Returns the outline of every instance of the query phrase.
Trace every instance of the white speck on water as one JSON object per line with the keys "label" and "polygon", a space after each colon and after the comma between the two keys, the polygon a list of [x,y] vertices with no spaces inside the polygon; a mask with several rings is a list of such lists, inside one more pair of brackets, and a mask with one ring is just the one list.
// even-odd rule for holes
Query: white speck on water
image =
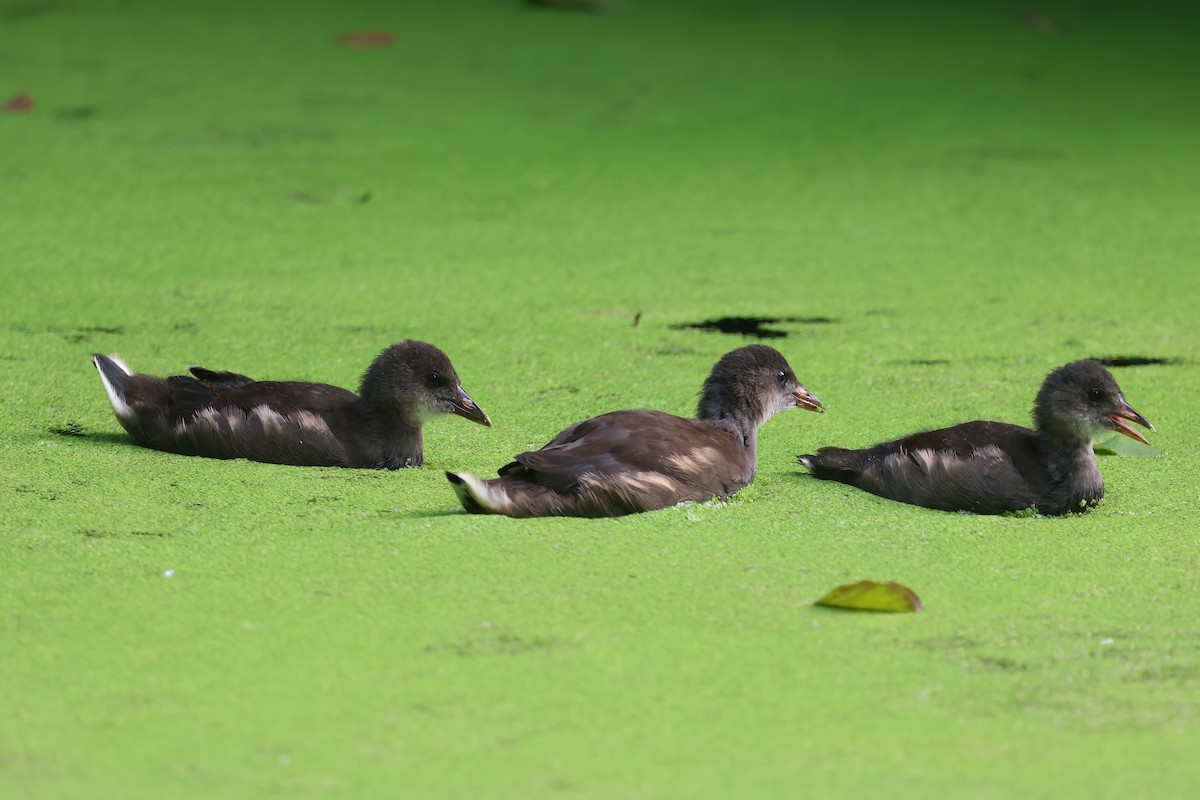
{"label": "white speck on water", "polygon": [[163,577],[168,578],[172,577],[175,572],[173,569],[166,569],[163,573]]}

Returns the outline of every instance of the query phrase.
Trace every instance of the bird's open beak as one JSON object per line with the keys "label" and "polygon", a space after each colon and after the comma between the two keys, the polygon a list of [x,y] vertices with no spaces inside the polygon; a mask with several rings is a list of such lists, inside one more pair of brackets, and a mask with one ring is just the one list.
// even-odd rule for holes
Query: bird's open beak
{"label": "bird's open beak", "polygon": [[822,412],[825,410],[823,405],[817,397],[803,385],[799,385],[791,394],[795,401],[796,407],[817,412]]}
{"label": "bird's open beak", "polygon": [[454,414],[486,426],[491,426],[491,422],[488,416],[459,385],[455,396],[451,402]]}
{"label": "bird's open beak", "polygon": [[1139,442],[1149,445],[1150,443],[1143,434],[1130,426],[1125,420],[1129,420],[1142,426],[1151,431],[1155,431],[1153,425],[1121,398],[1118,409],[1106,415],[1113,423],[1117,431]]}

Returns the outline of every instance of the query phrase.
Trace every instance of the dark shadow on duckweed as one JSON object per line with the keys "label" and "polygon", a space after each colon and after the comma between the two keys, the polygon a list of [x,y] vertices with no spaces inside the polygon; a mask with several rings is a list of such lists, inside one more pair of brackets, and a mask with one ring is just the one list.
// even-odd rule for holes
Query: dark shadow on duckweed
{"label": "dark shadow on duckweed", "polygon": [[789,317],[785,318],[765,317],[724,317],[693,323],[683,323],[671,326],[674,330],[694,329],[725,334],[748,336],[762,339],[785,338],[790,334],[786,331],[765,327],[769,325],[790,324],[816,325],[833,323],[837,321],[829,317],[815,316],[813,317]]}
{"label": "dark shadow on duckweed", "polygon": [[1139,366],[1162,365],[1176,365],[1181,363],[1179,359],[1139,356],[1123,356],[1117,357],[1097,357],[1093,359],[1106,367],[1122,367]]}
{"label": "dark shadow on duckweed", "polygon": [[47,16],[64,10],[60,4],[55,2],[40,2],[36,1],[19,3],[6,7],[0,14],[1,17],[10,22],[21,22]]}
{"label": "dark shadow on duckweed", "polygon": [[82,105],[62,108],[55,111],[55,118],[59,120],[70,122],[78,122],[90,120],[99,114],[99,108],[89,105]]}
{"label": "dark shadow on duckweed", "polygon": [[900,366],[945,366],[950,364],[950,361],[946,359],[900,359],[887,362],[890,364]]}

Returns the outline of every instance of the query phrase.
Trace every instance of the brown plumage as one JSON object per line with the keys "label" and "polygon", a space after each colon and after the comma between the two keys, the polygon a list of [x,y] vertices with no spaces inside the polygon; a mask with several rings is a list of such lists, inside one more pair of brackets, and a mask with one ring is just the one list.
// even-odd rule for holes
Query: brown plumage
{"label": "brown plumage", "polygon": [[256,381],[242,374],[191,367],[192,376],[155,377],[133,373],[119,358],[96,354],[93,359],[119,422],[138,445],[170,452],[224,459],[241,458],[279,464],[393,469],[420,465],[423,460],[423,423],[431,416],[450,413],[490,426],[488,415],[465,393],[448,356],[431,344],[407,339],[382,351],[365,372],[359,394],[332,385],[307,382]]}
{"label": "brown plumage", "polygon": [[715,365],[702,390],[696,420],[651,410],[615,411],[569,426],[540,450],[523,453],[498,471],[500,478],[485,481],[466,473],[446,473],[463,505],[469,512],[503,514],[514,517],[562,516],[607,517],[654,510],[689,501],[699,502],[732,495],[753,481],[756,463],[757,429],[774,414],[795,407],[823,411],[820,401],[800,383],[780,352],[763,345],[751,345],[730,352]]}
{"label": "brown plumage", "polygon": [[995,514],[1035,509],[1046,516],[1086,511],[1102,498],[1105,487],[1093,453],[1093,438],[1098,432],[1116,431],[1147,444],[1145,437],[1127,424],[1126,419],[1154,430],[1148,421],[1129,406],[1111,373],[1095,360],[1072,362],[1049,373],[1033,406],[1036,430],[1001,422],[977,421],[913,435],[858,451],[826,446],[815,454],[798,456],[801,463],[817,478],[840,481],[886,498],[940,510]]}

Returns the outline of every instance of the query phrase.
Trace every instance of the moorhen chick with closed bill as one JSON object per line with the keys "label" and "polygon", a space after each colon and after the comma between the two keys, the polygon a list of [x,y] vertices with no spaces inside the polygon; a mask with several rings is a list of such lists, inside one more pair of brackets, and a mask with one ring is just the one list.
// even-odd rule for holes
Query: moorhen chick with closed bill
{"label": "moorhen chick with closed bill", "polygon": [[418,466],[423,463],[423,423],[438,414],[455,414],[490,427],[488,415],[466,394],[448,357],[437,346],[409,339],[381,351],[364,374],[358,394],[339,387],[320,383],[285,381],[257,381],[241,374],[191,367],[192,376],[155,377],[133,373],[118,357],[96,354],[93,359],[117,419],[138,445],[175,453],[223,459],[242,458],[275,464],[390,469]]}
{"label": "moorhen chick with closed bill", "polygon": [[757,431],[774,414],[793,408],[822,411],[822,403],[798,381],[791,367],[777,349],[757,344],[736,349],[720,359],[703,385],[696,419],[689,419],[654,410],[615,411],[571,425],[540,450],[523,453],[499,470],[497,479],[482,480],[468,473],[446,473],[467,512],[502,514],[517,518],[550,516],[611,517],[660,509],[685,502],[699,502],[731,496],[754,480],[756,465]]}
{"label": "moorhen chick with closed bill", "polygon": [[933,509],[991,514],[1036,510],[1039,514],[1056,516],[1089,510],[1104,496],[1104,483],[1093,452],[1093,438],[1099,433],[1115,431],[1148,445],[1146,437],[1128,424],[1127,419],[1153,431],[1154,427],[1128,404],[1112,374],[1096,360],[1080,360],[1055,369],[1046,378],[1036,398],[1033,411],[1035,429],[999,422],[977,421],[913,435],[860,450],[826,447],[798,459],[817,478],[839,481],[883,497]]}

